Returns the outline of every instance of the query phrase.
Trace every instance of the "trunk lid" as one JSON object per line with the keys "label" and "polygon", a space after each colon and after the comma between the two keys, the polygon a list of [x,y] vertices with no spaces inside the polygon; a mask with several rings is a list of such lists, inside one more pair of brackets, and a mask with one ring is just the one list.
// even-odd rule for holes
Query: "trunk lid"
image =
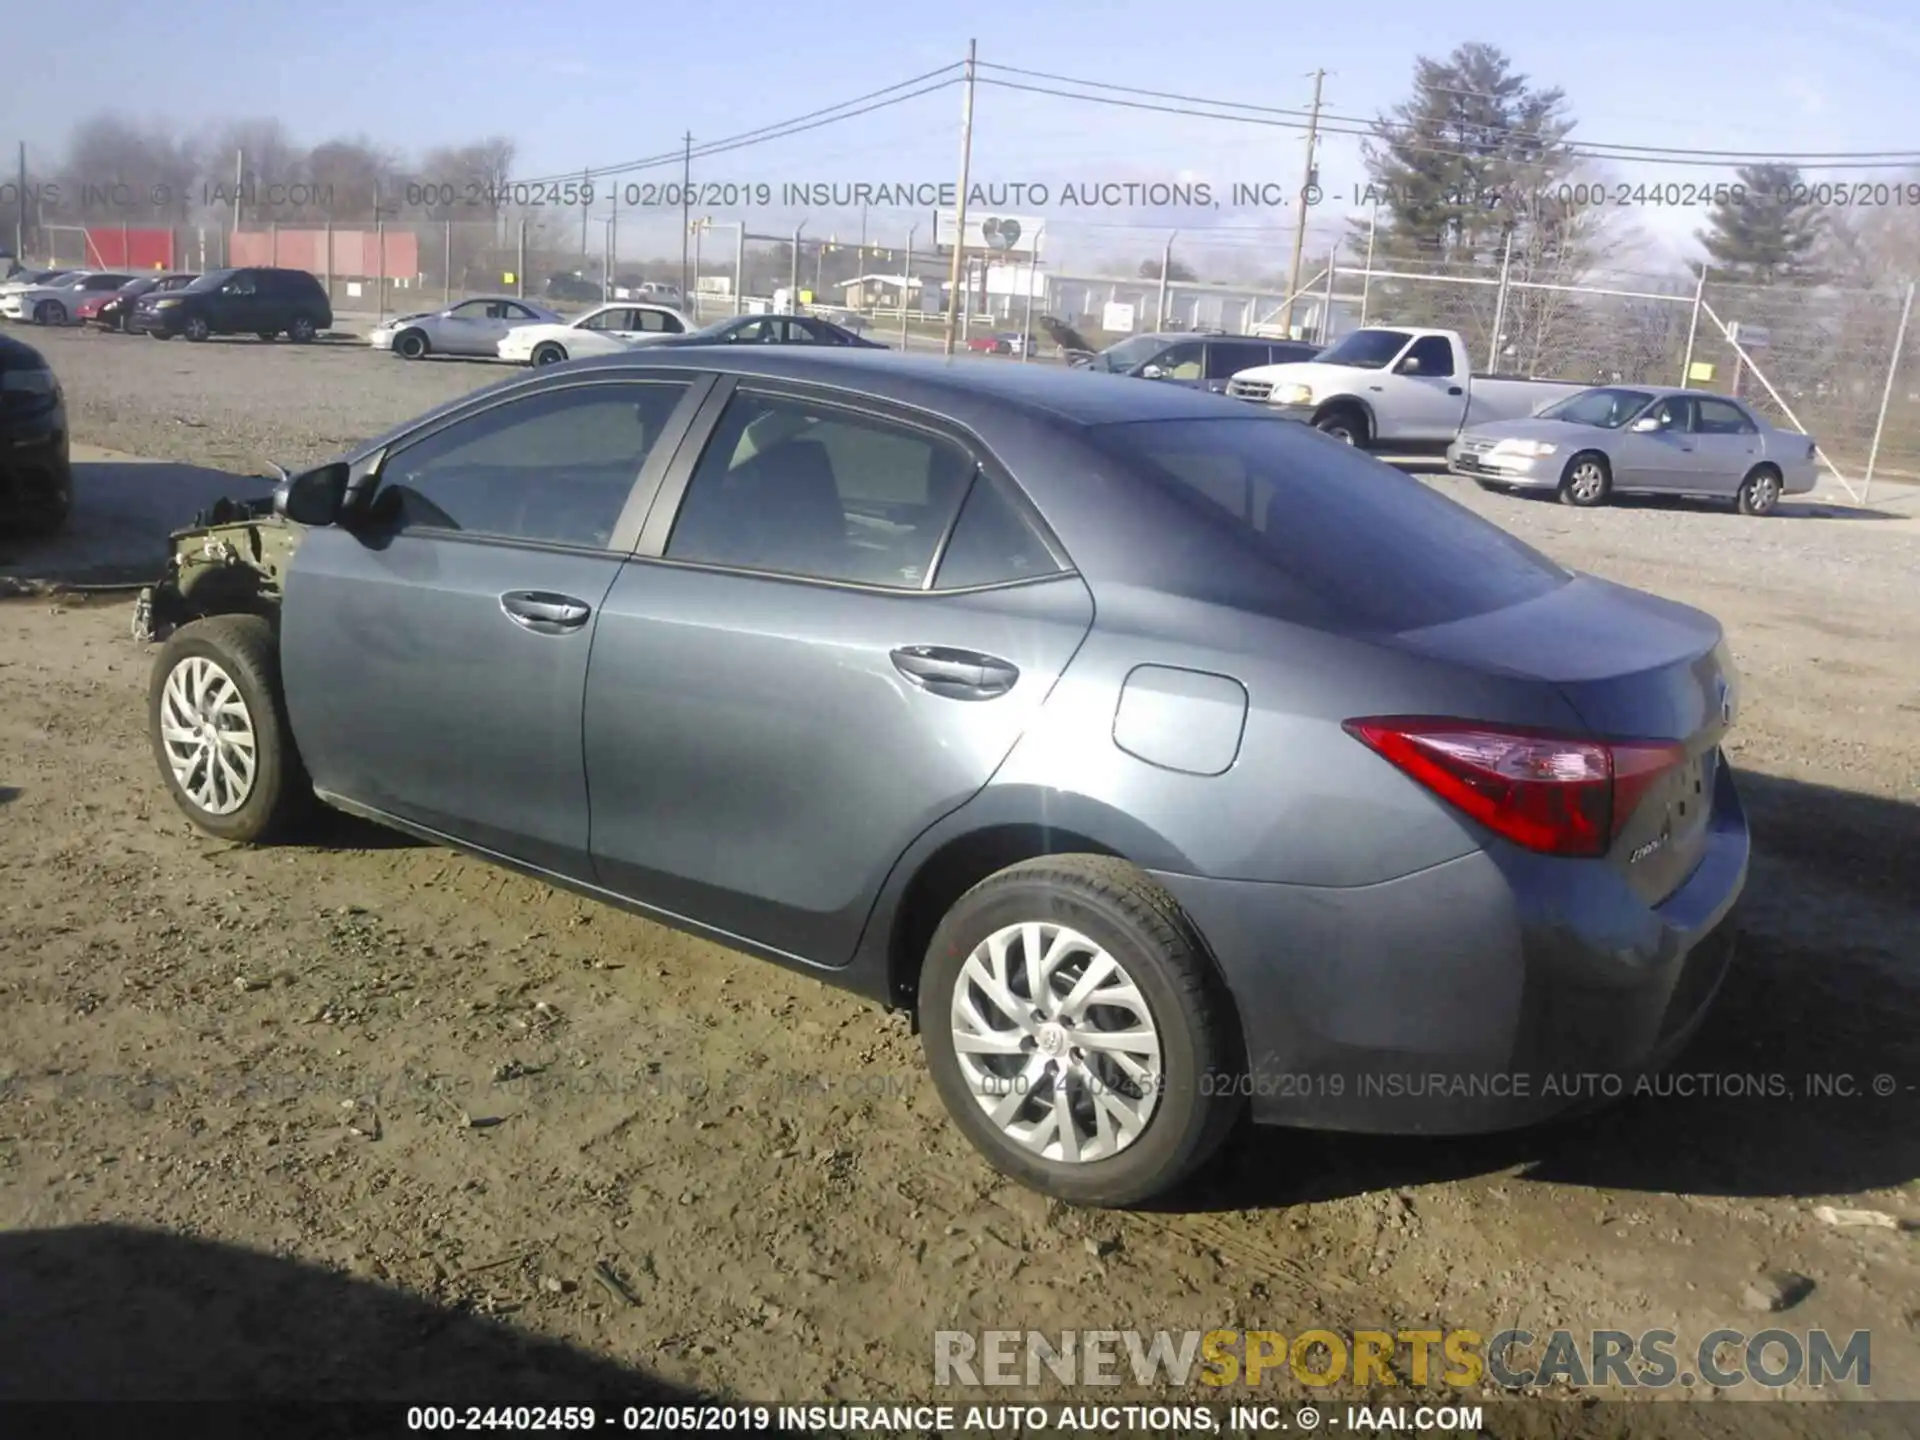
{"label": "trunk lid", "polygon": [[1704,854],[1721,756],[1718,750],[1738,711],[1739,683],[1718,622],[1701,611],[1582,574],[1547,594],[1519,604],[1395,637],[1402,649],[1489,673],[1535,679],[1553,686],[1596,739],[1673,742],[1675,763],[1651,774],[1615,782],[1617,836],[1606,858],[1648,904],[1659,904],[1687,880]]}

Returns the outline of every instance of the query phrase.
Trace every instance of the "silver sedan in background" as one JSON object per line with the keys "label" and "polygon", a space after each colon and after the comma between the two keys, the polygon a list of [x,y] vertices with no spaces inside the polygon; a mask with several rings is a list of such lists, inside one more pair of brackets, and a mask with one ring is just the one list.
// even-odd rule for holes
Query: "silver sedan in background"
{"label": "silver sedan in background", "polygon": [[516,297],[478,297],[465,300],[441,310],[398,317],[374,329],[368,338],[373,349],[390,351],[406,359],[419,359],[434,354],[495,358],[499,342],[517,325],[564,322],[564,317],[548,308]]}
{"label": "silver sedan in background", "polygon": [[1654,386],[1606,386],[1585,390],[1552,404],[1530,418],[1477,426],[1462,433],[1448,450],[1448,469],[1490,488],[1553,490],[1571,506],[1596,506],[1615,494],[1659,494],[1734,499],[1743,514],[1764,515],[1772,512],[1783,495],[1807,493],[1817,485],[1815,441],[1801,432],[1778,429],[1740,400],[1711,392]]}

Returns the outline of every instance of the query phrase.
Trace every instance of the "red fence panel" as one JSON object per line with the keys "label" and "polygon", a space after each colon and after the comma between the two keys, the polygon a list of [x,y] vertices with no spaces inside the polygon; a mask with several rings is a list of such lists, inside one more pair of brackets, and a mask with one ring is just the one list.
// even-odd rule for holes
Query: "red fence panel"
{"label": "red fence panel", "polygon": [[87,247],[90,260],[102,269],[147,270],[165,270],[175,267],[175,237],[172,229],[95,226],[87,229]]}
{"label": "red fence panel", "polygon": [[236,231],[229,236],[229,264],[235,266],[274,266],[305,270],[316,275],[331,275],[337,279],[415,279],[420,272],[418,236],[409,231],[389,231],[384,234],[363,230],[332,230],[332,264],[327,263],[328,232],[323,229],[283,229],[276,231]]}

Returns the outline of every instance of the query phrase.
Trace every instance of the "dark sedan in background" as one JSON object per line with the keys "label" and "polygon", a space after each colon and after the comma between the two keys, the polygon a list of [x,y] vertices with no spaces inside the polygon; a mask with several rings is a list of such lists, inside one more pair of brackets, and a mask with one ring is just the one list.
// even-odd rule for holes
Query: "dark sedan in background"
{"label": "dark sedan in background", "polygon": [[725,344],[812,345],[884,350],[889,346],[862,337],[843,327],[817,317],[804,315],[771,314],[766,315],[733,317],[685,334],[649,341],[647,348]]}
{"label": "dark sedan in background", "polygon": [[109,330],[124,331],[135,301],[147,294],[163,294],[183,289],[199,277],[191,273],[174,273],[135,277],[115,291],[86,301],[75,312],[75,320]]}
{"label": "dark sedan in background", "polygon": [[1222,333],[1164,332],[1131,336],[1091,356],[1078,368],[1177,384],[1223,394],[1232,375],[1255,367],[1313,359],[1323,348],[1309,342],[1271,340]]}
{"label": "dark sedan in background", "polygon": [[61,387],[49,364],[36,348],[0,334],[0,534],[45,534],[57,530],[65,521],[71,502],[72,489],[68,426]]}
{"label": "dark sedan in background", "polygon": [[1126,1206],[1164,1193],[1209,1158],[1249,1104],[1257,1122],[1391,1133],[1463,1133],[1542,1120],[1590,1093],[1540,1083],[1570,1070],[1625,1081],[1684,1045],[1720,985],[1748,860],[1747,824],[1721,744],[1734,720],[1735,680],[1719,623],[1699,611],[1566,569],[1428,486],[1312,429],[1182,386],[822,345],[683,345],[667,340],[557,366],[458,400],[283,485],[274,514],[175,535],[176,565],[141,607],[156,639],[148,725],[162,784],[200,829],[239,843],[281,832],[316,798],[914,1011],[935,1087],[964,1135],[1008,1175],[1071,1202]]}

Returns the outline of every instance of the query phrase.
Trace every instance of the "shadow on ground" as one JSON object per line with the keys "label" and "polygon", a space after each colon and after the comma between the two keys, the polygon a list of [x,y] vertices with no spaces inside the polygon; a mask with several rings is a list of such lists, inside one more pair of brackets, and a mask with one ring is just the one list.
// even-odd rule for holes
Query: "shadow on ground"
{"label": "shadow on ground", "polygon": [[43,540],[0,539],[0,580],[22,585],[94,585],[146,583],[158,577],[167,555],[170,532],[191,525],[196,515],[221,497],[253,498],[270,494],[276,482],[188,464],[113,460],[74,463],[74,505],[66,527],[57,535]]}
{"label": "shadow on ground", "polygon": [[[0,1234],[0,1401],[350,1401],[450,1405],[524,1404],[609,1406],[712,1403],[714,1398],[664,1382],[648,1373],[384,1286],[270,1255],[160,1231],[105,1225]],[[326,1411],[314,1412],[314,1430],[277,1428],[275,1433],[326,1433]],[[401,1432],[403,1414],[394,1414],[379,1433]]]}
{"label": "shadow on ground", "polygon": [[[1906,520],[1914,517],[1897,511],[1841,502],[1794,499],[1779,502],[1773,515],[1765,520],[1792,519],[1851,520]],[[1710,500],[1674,495],[1614,495],[1603,508],[1634,510],[1655,509],[1720,514],[1737,513],[1731,500]],[[1502,498],[1539,503],[1558,503],[1558,496],[1550,491],[1513,489],[1493,491]],[[1450,479],[1443,466],[1439,471],[1415,471]],[[1754,523],[1766,523],[1757,517]]]}
{"label": "shadow on ground", "polygon": [[1755,837],[1755,862],[1735,918],[1740,934],[1737,958],[1702,1030],[1669,1070],[1669,1081],[1688,1078],[1692,1093],[1624,1100],[1589,1116],[1504,1135],[1451,1139],[1344,1136],[1246,1128],[1207,1177],[1171,1205],[1202,1210],[1288,1205],[1520,1168],[1527,1178],[1599,1188],[1749,1197],[1847,1195],[1920,1178],[1920,807],[1874,796],[1743,771],[1738,779]]}

